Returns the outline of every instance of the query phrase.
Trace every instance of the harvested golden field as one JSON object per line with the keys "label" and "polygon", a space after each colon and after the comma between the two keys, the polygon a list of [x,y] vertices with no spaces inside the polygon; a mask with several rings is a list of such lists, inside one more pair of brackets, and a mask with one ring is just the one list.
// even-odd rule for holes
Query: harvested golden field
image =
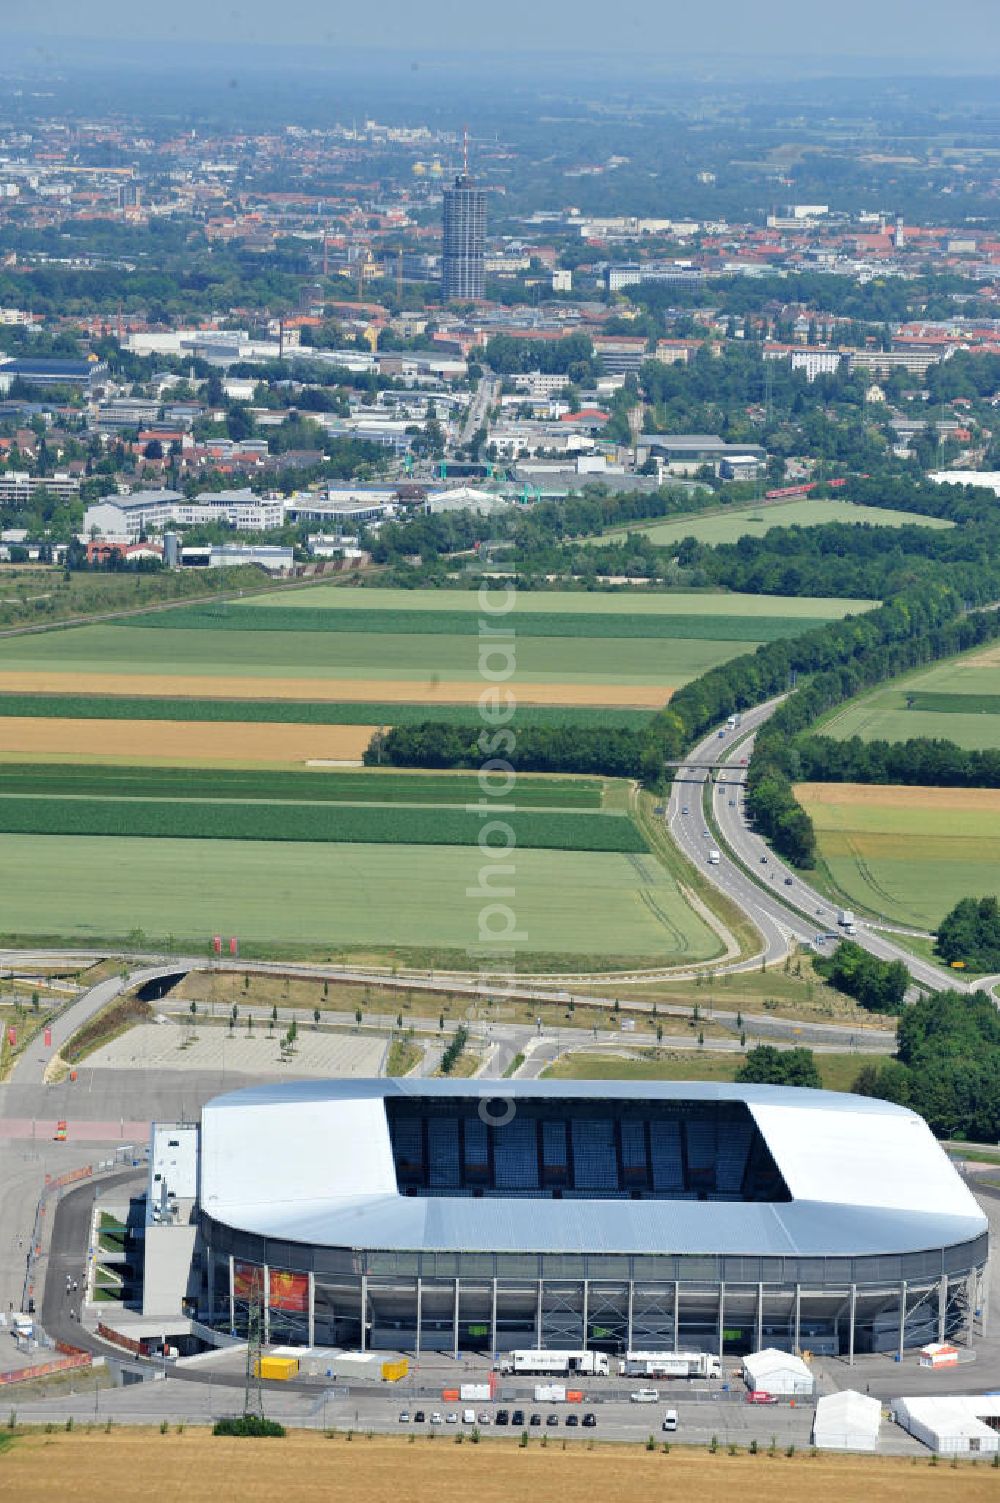
{"label": "harvested golden field", "polygon": [[118,760],[131,762],[232,763],[300,763],[314,760],[359,761],[374,732],[374,726],[154,720],[51,719],[23,717],[0,717],[0,756]]}
{"label": "harvested golden field", "polygon": [[20,1438],[0,1459],[0,1497],[16,1499],[65,1495],[78,1503],[105,1503],[127,1477],[142,1478],[141,1491],[149,1503],[220,1503],[283,1499],[302,1503],[363,1498],[373,1503],[449,1503],[510,1503],[511,1498],[555,1499],[585,1496],[613,1496],[621,1503],[661,1503],[664,1498],[697,1497],[707,1503],[770,1503],[785,1497],[808,1496],[810,1503],[859,1503],[876,1495],[880,1503],[972,1503],[996,1496],[995,1474],[987,1466],[930,1467],[928,1459],[833,1456],[731,1455],[676,1447],[668,1453],[607,1444],[588,1450],[586,1441],[520,1449],[508,1441],[456,1446],[451,1436],[409,1444],[402,1439],[326,1439],[320,1434],[296,1432],[281,1440],[254,1441],[213,1437],[202,1429],[182,1433],[119,1429],[113,1432],[38,1434]]}
{"label": "harvested golden field", "polygon": [[[110,673],[16,670],[0,670],[0,692],[17,693],[75,694],[317,701],[359,703],[413,703],[420,704],[477,703],[481,694],[492,686],[482,680],[383,679],[269,677],[202,674]],[[514,678],[507,686],[520,704],[546,706],[590,706],[624,708],[661,708],[671,696],[671,688],[653,685],[553,683],[523,683]]]}
{"label": "harvested golden field", "polygon": [[1000,812],[1000,789],[978,788],[952,788],[846,783],[801,783],[796,788],[797,796],[813,810],[825,807],[843,806],[863,808],[939,811],[977,814]]}

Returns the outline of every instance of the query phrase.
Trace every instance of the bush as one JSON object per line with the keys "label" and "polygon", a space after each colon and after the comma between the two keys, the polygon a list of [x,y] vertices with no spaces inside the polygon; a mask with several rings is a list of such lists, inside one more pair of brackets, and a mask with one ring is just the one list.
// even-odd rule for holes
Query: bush
{"label": "bush", "polygon": [[285,1427],[276,1421],[254,1415],[247,1414],[242,1416],[224,1418],[217,1421],[213,1427],[213,1434],[220,1436],[231,1436],[251,1438],[280,1438],[286,1435]]}

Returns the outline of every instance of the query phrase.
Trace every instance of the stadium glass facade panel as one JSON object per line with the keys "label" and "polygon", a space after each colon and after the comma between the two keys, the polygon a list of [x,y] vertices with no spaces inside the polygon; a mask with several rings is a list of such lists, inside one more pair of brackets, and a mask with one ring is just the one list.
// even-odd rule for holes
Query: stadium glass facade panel
{"label": "stadium glass facade panel", "polygon": [[696,1349],[735,1355],[766,1345],[840,1355],[908,1350],[937,1339],[969,1340],[986,1253],[986,1237],[960,1247],[882,1258],[781,1259],[591,1255],[349,1251],[249,1238],[205,1217],[201,1228],[208,1250],[200,1316],[209,1324],[244,1335],[255,1269],[270,1340],[393,1350],[500,1351],[518,1346],[587,1347],[622,1353],[629,1348]]}

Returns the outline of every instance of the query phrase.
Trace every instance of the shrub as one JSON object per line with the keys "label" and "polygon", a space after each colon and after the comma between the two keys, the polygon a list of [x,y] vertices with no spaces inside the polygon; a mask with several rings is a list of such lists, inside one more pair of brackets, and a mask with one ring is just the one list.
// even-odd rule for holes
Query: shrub
{"label": "shrub", "polygon": [[255,1438],[280,1438],[286,1435],[285,1427],[278,1422],[256,1415],[246,1414],[218,1420],[213,1427],[213,1435]]}

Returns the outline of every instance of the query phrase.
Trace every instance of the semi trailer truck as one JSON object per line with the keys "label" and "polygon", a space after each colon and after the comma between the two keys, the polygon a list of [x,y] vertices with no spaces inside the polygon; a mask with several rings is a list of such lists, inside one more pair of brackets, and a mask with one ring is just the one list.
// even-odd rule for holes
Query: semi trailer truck
{"label": "semi trailer truck", "polygon": [[620,1375],[639,1378],[706,1377],[712,1378],[721,1376],[721,1364],[718,1356],[710,1353],[691,1351],[680,1351],[672,1352],[635,1350],[627,1352],[620,1366]]}
{"label": "semi trailer truck", "polygon": [[557,1376],[578,1374],[592,1376],[608,1376],[610,1371],[609,1358],[606,1353],[580,1350],[556,1350],[518,1349],[510,1352],[499,1366],[499,1372],[507,1374]]}

